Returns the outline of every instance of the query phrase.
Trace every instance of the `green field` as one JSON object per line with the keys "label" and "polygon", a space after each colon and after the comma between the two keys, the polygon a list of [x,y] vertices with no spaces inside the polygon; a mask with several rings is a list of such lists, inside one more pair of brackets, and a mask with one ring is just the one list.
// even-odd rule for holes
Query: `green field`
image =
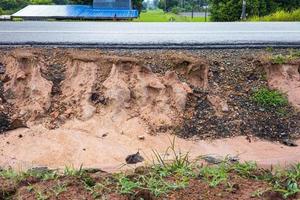
{"label": "green field", "polygon": [[250,18],[249,21],[300,21],[300,9],[297,9],[291,12],[283,11],[278,11],[269,15],[261,17],[255,16]]}
{"label": "green field", "polygon": [[[203,17],[196,17],[192,18],[190,17],[182,16],[172,13],[166,13],[161,10],[149,10],[145,12],[143,12],[141,13],[139,18],[133,20],[133,21],[140,22],[205,22],[205,18]],[[208,20],[209,22],[209,17]]]}

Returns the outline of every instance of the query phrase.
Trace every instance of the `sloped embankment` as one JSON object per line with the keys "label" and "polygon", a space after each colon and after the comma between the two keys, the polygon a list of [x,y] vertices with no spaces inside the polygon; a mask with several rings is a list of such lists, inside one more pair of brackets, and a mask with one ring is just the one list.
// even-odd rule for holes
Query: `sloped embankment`
{"label": "sloped embankment", "polygon": [[299,129],[297,125],[299,116],[291,106],[284,108],[288,115],[277,116],[276,109],[265,109],[251,101],[251,93],[257,89],[268,86],[272,89],[277,89],[286,94],[289,101],[296,109],[300,107],[299,78],[299,62],[295,60],[284,64],[274,64],[249,56],[242,64],[225,61],[225,67],[221,60],[189,54],[164,52],[161,54],[149,52],[150,60],[146,54],[139,59],[129,55],[124,56],[100,53],[95,51],[63,50],[44,51],[23,49],[5,52],[1,57],[1,65],[3,69],[1,76],[1,83],[3,92],[1,97],[2,105],[2,131],[24,126],[31,126],[35,124],[42,124],[50,129],[57,128],[68,120],[74,118],[85,120],[92,118],[97,112],[112,117],[121,116],[124,122],[131,118],[136,118],[145,125],[143,131],[154,133],[164,130],[172,129],[184,137],[196,136],[205,137],[223,137],[246,134],[276,139],[298,133]]}
{"label": "sloped embankment", "polygon": [[[18,151],[22,160],[22,150],[14,148],[14,145],[25,148],[30,146],[40,152],[41,156],[26,159],[48,164],[45,146],[56,150],[50,154],[55,158],[53,162],[64,159],[71,163],[82,155],[72,154],[77,148],[88,151],[87,145],[92,149],[97,149],[99,145],[94,139],[104,141],[109,138],[109,142],[100,144],[108,151],[125,151],[126,147],[133,145],[134,140],[144,141],[145,136],[166,133],[175,134],[184,138],[220,138],[245,135],[250,142],[254,136],[293,145],[292,139],[298,138],[300,126],[299,104],[299,62],[294,60],[287,63],[275,64],[270,61],[263,61],[259,58],[267,52],[263,50],[221,50],[184,52],[172,51],[119,51],[121,52],[91,50],[33,49],[17,49],[13,50],[2,50],[0,57],[1,99],[0,131],[3,132],[18,128],[28,128],[15,130],[6,138],[2,138],[2,151],[4,156],[11,156]],[[291,104],[266,107],[253,100],[253,94],[258,90],[265,87],[276,88],[285,94]],[[160,142],[150,137],[148,146]],[[96,158],[91,158],[88,162],[93,163]],[[27,136],[38,138],[26,139]],[[119,141],[118,147],[112,148]],[[92,139],[85,139],[83,135]]]}

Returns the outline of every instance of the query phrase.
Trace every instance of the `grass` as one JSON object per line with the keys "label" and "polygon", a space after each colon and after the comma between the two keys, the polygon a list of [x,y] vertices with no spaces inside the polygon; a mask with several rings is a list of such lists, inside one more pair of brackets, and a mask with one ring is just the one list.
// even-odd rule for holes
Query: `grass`
{"label": "grass", "polygon": [[10,179],[18,183],[19,182],[29,177],[34,177],[41,180],[45,181],[46,180],[50,180],[57,179],[59,175],[58,174],[56,171],[48,170],[29,170],[25,172],[17,172],[9,168],[9,169],[4,170],[0,170],[0,177],[7,178],[5,179]]}
{"label": "grass", "polygon": [[261,106],[265,108],[280,108],[284,107],[288,105],[288,101],[286,97],[280,92],[276,90],[271,90],[267,88],[260,88],[253,93],[251,99],[255,102]]}
{"label": "grass", "polygon": [[300,58],[300,51],[292,50],[288,53],[290,54],[284,55],[280,54],[276,55],[272,55],[270,58],[270,60],[272,63],[273,64],[285,64],[293,60],[298,59]]}
{"label": "grass", "polygon": [[55,185],[52,189],[52,190],[56,197],[63,192],[67,191],[67,187],[66,183],[61,183],[60,181],[56,184],[58,185]]}
{"label": "grass", "polygon": [[214,187],[218,186],[221,183],[227,181],[228,177],[229,168],[226,163],[221,163],[220,165],[212,166],[204,166],[204,167],[200,169],[199,177],[203,179],[210,184],[209,185],[209,186]]}
{"label": "grass", "polygon": [[[146,10],[148,11],[144,12],[141,13],[139,18],[133,20],[133,21],[138,22],[205,22],[205,18],[203,17],[195,17],[193,18],[185,16],[178,15],[171,13],[166,13],[162,10]],[[209,22],[209,18],[207,18],[208,20]]]}
{"label": "grass", "polygon": [[300,21],[300,9],[298,9],[291,12],[283,11],[278,11],[269,15],[261,17],[256,16],[249,19],[249,21]]}

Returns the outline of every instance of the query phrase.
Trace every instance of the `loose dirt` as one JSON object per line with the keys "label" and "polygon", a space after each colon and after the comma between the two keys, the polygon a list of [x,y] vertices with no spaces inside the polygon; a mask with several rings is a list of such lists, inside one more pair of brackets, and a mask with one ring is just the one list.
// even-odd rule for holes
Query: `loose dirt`
{"label": "loose dirt", "polygon": [[[299,62],[275,66],[261,61],[260,57],[265,56],[266,50],[225,50],[181,51],[113,51],[65,49],[2,49],[0,55],[1,72],[0,123],[0,156],[1,168],[10,166],[20,169],[25,169],[37,166],[47,166],[53,168],[68,166],[98,167],[110,171],[119,170],[127,155],[140,151],[147,163],[152,161],[152,150],[155,149],[162,153],[170,145],[170,141],[175,136],[178,151],[189,152],[193,158],[204,154],[229,155],[238,155],[243,160],[253,160],[264,166],[276,164],[285,165],[300,161],[300,147],[290,147],[277,143],[292,139],[299,145],[300,124],[299,103]],[[285,92],[291,104],[286,107],[286,115],[278,115],[275,110],[265,110],[250,99],[254,89],[268,86]],[[284,49],[273,53],[288,53]]]}

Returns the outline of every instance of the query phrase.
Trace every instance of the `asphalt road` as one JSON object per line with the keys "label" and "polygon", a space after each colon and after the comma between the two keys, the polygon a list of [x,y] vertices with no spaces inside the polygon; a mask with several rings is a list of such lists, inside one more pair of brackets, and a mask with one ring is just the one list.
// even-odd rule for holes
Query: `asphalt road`
{"label": "asphalt road", "polygon": [[251,22],[215,23],[146,23],[124,22],[56,22],[34,21],[27,21],[23,22],[0,22],[0,46],[27,45],[43,45],[93,47],[132,48],[207,48],[232,47],[262,47],[266,46],[289,47],[300,47],[300,22],[265,22],[255,23]]}

